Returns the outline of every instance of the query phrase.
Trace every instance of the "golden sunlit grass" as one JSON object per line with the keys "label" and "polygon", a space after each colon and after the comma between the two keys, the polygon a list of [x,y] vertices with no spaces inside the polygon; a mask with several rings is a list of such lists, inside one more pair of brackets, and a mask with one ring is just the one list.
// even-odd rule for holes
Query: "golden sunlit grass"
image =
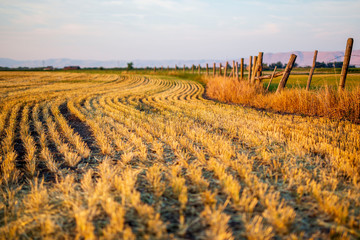
{"label": "golden sunlit grass", "polygon": [[291,113],[313,116],[320,116],[335,119],[344,119],[359,123],[360,119],[360,88],[357,86],[350,90],[338,91],[333,88],[326,87],[313,91],[308,91],[298,88],[286,89],[279,93],[266,93],[261,85],[252,85],[245,81],[238,81],[234,79],[212,78],[207,81],[206,93],[208,97],[224,102],[244,104],[252,107],[280,112]]}
{"label": "golden sunlit grass", "polygon": [[[176,78],[148,77],[129,75],[23,72],[1,72],[1,78],[0,99],[0,239],[262,239],[359,239],[360,232],[360,126],[349,121],[330,120],[341,117],[352,120],[359,106],[352,102],[360,97],[356,89],[339,94],[330,88],[308,93],[301,90],[286,90],[279,94],[266,94],[259,88],[222,79],[209,80],[207,92],[224,101],[244,103],[251,106],[295,113],[306,110],[303,114],[329,117],[324,118],[296,115],[284,115],[210,101],[203,98],[204,88],[201,84]],[[308,101],[315,101],[311,106]]]}

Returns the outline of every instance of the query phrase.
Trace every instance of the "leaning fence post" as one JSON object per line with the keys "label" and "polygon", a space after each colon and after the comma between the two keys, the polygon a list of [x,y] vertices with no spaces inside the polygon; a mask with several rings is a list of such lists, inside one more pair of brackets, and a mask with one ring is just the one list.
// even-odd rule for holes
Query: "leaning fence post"
{"label": "leaning fence post", "polygon": [[289,61],[286,67],[283,75],[281,80],[280,81],[276,92],[278,93],[279,92],[283,90],[286,85],[287,81],[289,77],[294,64],[297,57],[297,55],[293,54],[290,57]]}
{"label": "leaning fence post", "polygon": [[340,82],[339,89],[342,90],[345,88],[345,83],[347,75],[349,65],[352,51],[353,43],[353,38],[349,38],[347,41],[347,43],[344,57],[342,69],[340,78]]}
{"label": "leaning fence post", "polygon": [[219,67],[219,76],[223,75],[222,74],[222,64],[220,62]]}
{"label": "leaning fence post", "polygon": [[268,92],[270,86],[276,71],[277,67],[276,65],[272,74],[269,82],[267,87],[266,92]]}
{"label": "leaning fence post", "polygon": [[217,76],[216,75],[216,63],[213,63],[213,77]]}
{"label": "leaning fence post", "polygon": [[319,51],[315,50],[313,60],[312,69],[311,67],[307,83],[306,90],[308,91],[310,87],[311,82],[313,74],[315,69],[317,56],[318,52]]}
{"label": "leaning fence post", "polygon": [[248,68],[249,67],[248,74],[248,78],[249,84],[251,80],[252,68],[252,56],[250,56],[249,60],[249,64]]}
{"label": "leaning fence post", "polygon": [[243,80],[244,72],[244,58],[241,58],[240,71],[240,80]]}

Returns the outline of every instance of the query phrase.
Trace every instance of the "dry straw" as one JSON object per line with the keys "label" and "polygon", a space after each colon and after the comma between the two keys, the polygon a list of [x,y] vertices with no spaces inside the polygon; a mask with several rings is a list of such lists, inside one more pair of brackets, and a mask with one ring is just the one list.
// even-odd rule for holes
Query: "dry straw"
{"label": "dry straw", "polygon": [[206,93],[208,97],[224,102],[243,104],[257,108],[271,110],[278,112],[291,113],[310,116],[316,116],[327,117],[333,119],[342,119],[349,120],[356,123],[360,123],[360,86],[348,91],[338,91],[327,86],[316,91],[307,91],[304,89],[285,89],[279,93],[266,93],[261,85],[256,84],[252,85],[245,81],[239,81],[231,79],[225,81],[221,78],[213,78],[208,80],[206,88]]}

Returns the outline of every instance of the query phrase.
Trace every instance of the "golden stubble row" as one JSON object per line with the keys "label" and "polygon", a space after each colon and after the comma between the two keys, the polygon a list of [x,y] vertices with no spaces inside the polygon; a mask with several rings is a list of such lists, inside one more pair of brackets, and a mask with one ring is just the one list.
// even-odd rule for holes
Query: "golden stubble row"
{"label": "golden stubble row", "polygon": [[[51,90],[47,84],[25,90],[19,85],[17,102],[14,89],[0,104],[2,111],[0,124],[4,129],[1,134],[2,163],[1,194],[2,202],[0,210],[5,215],[1,222],[1,235],[10,238],[27,236],[46,238],[128,239],[141,238],[165,239],[172,238],[225,239],[245,237],[249,239],[269,239],[275,236],[295,239],[299,236],[325,238],[333,237],[354,238],[359,236],[359,140],[359,126],[346,122],[336,122],[319,118],[280,115],[211,102],[202,98],[204,89],[200,84],[176,79],[167,80],[137,76],[75,75],[68,74],[57,81],[49,75],[44,76],[39,73],[37,78],[59,86],[58,90]],[[62,107],[67,107],[70,113],[90,129],[93,145],[100,151],[92,151],[61,112]],[[20,139],[24,146],[25,156],[18,156],[13,144]],[[34,99],[30,92],[44,92],[40,99]],[[47,179],[41,174],[51,171],[56,178]],[[25,160],[25,167],[18,168],[16,164],[20,160]],[[13,109],[6,104],[14,104]],[[316,222],[309,222],[314,217]]]}

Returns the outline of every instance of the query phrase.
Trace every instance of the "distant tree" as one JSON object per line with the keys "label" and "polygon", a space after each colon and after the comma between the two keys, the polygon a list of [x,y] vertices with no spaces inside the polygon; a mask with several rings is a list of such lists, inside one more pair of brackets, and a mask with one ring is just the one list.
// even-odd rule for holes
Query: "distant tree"
{"label": "distant tree", "polygon": [[327,62],[329,63],[321,62],[316,62],[316,63],[315,67],[320,68],[342,68],[343,64],[343,62]]}
{"label": "distant tree", "polygon": [[328,65],[324,62],[316,62],[315,67],[318,68],[326,68],[327,66]]}
{"label": "distant tree", "polygon": [[262,66],[262,70],[270,70],[270,67],[265,63],[263,63]]}
{"label": "distant tree", "polygon": [[133,66],[133,62],[129,62],[128,64],[127,62],[127,68],[128,70],[132,70],[134,67]]}
{"label": "distant tree", "polygon": [[284,66],[282,62],[279,61],[275,63],[271,63],[269,66],[270,69],[274,69],[276,65],[277,68],[283,68]]}
{"label": "distant tree", "polygon": [[278,61],[276,64],[277,68],[283,68],[287,65],[285,63],[285,66],[282,62]]}
{"label": "distant tree", "polygon": [[[334,67],[334,63],[335,64],[335,68],[342,68],[343,64],[343,62],[337,62],[333,63],[332,62],[332,67]],[[350,65],[349,67],[351,67]]]}

